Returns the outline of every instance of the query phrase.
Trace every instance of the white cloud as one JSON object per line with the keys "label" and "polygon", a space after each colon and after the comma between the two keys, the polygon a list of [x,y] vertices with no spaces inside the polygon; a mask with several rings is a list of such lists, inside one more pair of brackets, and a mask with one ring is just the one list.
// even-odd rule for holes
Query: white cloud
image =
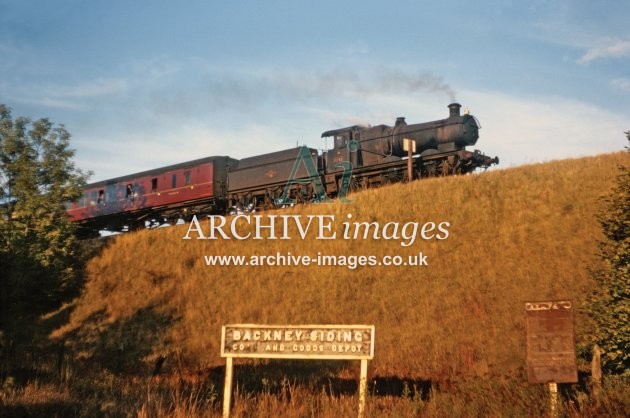
{"label": "white cloud", "polygon": [[145,132],[128,132],[121,134],[98,133],[91,135],[87,133],[75,135],[75,144],[77,148],[77,164],[81,169],[92,170],[95,174],[89,181],[98,181],[206,157],[225,155],[239,159],[289,148],[297,144],[286,142],[281,131],[282,127],[279,123],[277,127],[254,125],[238,126],[231,130],[220,131],[199,123],[194,125],[188,124],[179,124],[169,130],[161,130],[158,134]]}
{"label": "white cloud", "polygon": [[614,39],[612,40],[608,40],[602,44],[591,48],[577,61],[583,64],[594,61],[598,59],[630,57],[630,40],[624,40]]}
{"label": "white cloud", "polygon": [[[487,155],[500,157],[500,167],[594,155],[622,150],[626,143],[623,133],[630,128],[630,121],[625,114],[612,112],[591,104],[567,98],[550,96],[524,97],[489,91],[461,90],[457,96],[464,109],[469,106],[470,112],[481,122],[480,138],[475,146]],[[407,123],[421,123],[448,117],[447,103],[439,96],[420,97],[416,95],[384,94],[368,99],[367,105],[372,111],[372,117],[364,118],[373,125],[384,123],[392,126],[395,116],[407,116]]]}
{"label": "white cloud", "polygon": [[[127,70],[135,77],[145,82],[157,82],[157,81],[174,75],[180,72],[183,68],[182,62],[175,60],[163,55],[142,59],[136,59],[129,63],[123,66],[123,70]],[[196,66],[199,65],[198,59],[192,58],[191,63]]]}
{"label": "white cloud", "polygon": [[90,107],[90,100],[98,99],[101,100],[105,97],[111,97],[126,93],[128,89],[128,84],[126,80],[122,79],[109,78],[107,79],[98,79],[81,82],[77,84],[67,83],[50,83],[28,84],[15,85],[4,82],[0,83],[0,87],[7,99],[11,102],[40,106],[46,108],[57,109],[80,110]]}
{"label": "white cloud", "polygon": [[630,93],[630,79],[626,78],[618,78],[611,80],[609,84],[613,89],[618,91]]}
{"label": "white cloud", "polygon": [[593,155],[622,150],[625,144],[624,131],[628,129],[630,122],[625,115],[609,111],[590,104],[559,97],[522,98],[494,92],[471,92],[466,92],[466,96],[475,99],[470,105],[472,113],[480,119],[482,126],[478,146],[487,153],[500,156],[502,165],[513,165]]}
{"label": "white cloud", "polygon": [[340,54],[345,55],[352,57],[359,55],[366,55],[370,53],[370,48],[365,42],[361,41],[350,43],[337,48],[337,50]]}
{"label": "white cloud", "polygon": [[125,93],[128,88],[128,84],[125,79],[115,78],[98,78],[100,79],[91,80],[86,82],[82,82],[78,84],[56,85],[45,88],[44,91],[47,91],[50,95],[58,97],[79,98],[96,98],[106,96],[111,96]]}

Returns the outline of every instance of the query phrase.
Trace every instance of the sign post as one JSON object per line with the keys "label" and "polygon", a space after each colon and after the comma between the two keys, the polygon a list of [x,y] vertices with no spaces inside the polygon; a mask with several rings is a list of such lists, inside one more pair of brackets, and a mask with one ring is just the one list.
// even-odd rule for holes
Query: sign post
{"label": "sign post", "polygon": [[226,357],[226,369],[223,408],[223,417],[228,418],[230,409],[233,374],[232,358],[236,357],[241,358],[266,358],[320,360],[324,359],[341,360],[361,360],[361,371],[359,385],[359,400],[358,417],[362,417],[364,412],[367,390],[367,360],[372,359],[374,355],[374,338],[375,332],[374,325],[275,325],[236,324],[222,326],[221,345],[221,357]]}
{"label": "sign post", "polygon": [[361,367],[359,385],[359,402],[358,417],[361,418],[364,412],[366,399],[367,389],[367,359],[361,359]]}
{"label": "sign post", "polygon": [[527,343],[527,360],[528,382],[533,383],[542,383],[548,385],[550,397],[550,416],[557,417],[558,411],[558,383],[574,383],[578,381],[573,326],[573,310],[571,301],[564,300],[556,301],[530,302],[525,303]]}
{"label": "sign post", "polygon": [[229,418],[229,411],[231,403],[232,382],[233,370],[233,357],[227,357],[226,362],[225,381],[224,386],[223,409],[223,418]]}
{"label": "sign post", "polygon": [[550,416],[553,418],[557,418],[558,416],[558,407],[557,409],[558,403],[558,390],[557,383],[553,382],[552,382],[548,384],[548,385],[550,396]]}
{"label": "sign post", "polygon": [[411,139],[403,139],[403,150],[408,152],[407,168],[408,174],[408,180],[411,181],[413,180],[413,155],[416,151],[416,142]]}

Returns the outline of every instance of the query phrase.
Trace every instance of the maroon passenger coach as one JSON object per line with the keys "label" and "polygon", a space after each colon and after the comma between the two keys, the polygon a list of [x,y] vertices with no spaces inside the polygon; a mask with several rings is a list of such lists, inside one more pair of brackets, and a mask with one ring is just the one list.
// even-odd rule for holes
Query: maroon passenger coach
{"label": "maroon passenger coach", "polygon": [[225,156],[214,156],[160,168],[89,184],[85,186],[83,195],[78,201],[68,204],[67,211],[71,219],[80,225],[89,224],[91,230],[102,228],[112,229],[115,225],[121,227],[125,225],[131,228],[139,226],[150,219],[157,209],[164,217],[180,217],[188,211],[212,212],[218,210],[217,206],[225,205],[224,199],[227,189],[227,167],[237,161]]}

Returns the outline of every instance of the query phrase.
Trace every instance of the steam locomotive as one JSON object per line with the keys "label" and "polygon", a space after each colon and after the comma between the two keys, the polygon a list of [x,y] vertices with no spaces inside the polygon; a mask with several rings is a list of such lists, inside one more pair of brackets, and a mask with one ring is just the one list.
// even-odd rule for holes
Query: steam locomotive
{"label": "steam locomotive", "polygon": [[[486,168],[499,162],[498,157],[491,158],[477,150],[469,151],[465,147],[475,145],[479,136],[479,124],[475,117],[465,112],[462,116],[458,102],[448,105],[450,113],[446,119],[423,123],[408,125],[402,117],[397,119],[394,126],[382,125],[367,127],[357,125],[324,132],[321,138],[332,138],[333,148],[320,153],[314,148],[294,148],[238,160],[225,156],[213,156],[89,184],[79,200],[68,204],[67,211],[71,219],[79,225],[82,231],[94,233],[102,229],[114,230],[147,226],[153,220],[175,220],[189,217],[193,214],[230,213],[274,208],[288,201],[280,197],[290,196],[290,202],[309,202],[318,197],[315,189],[316,183],[324,187],[326,196],[334,197],[345,191],[343,187],[354,190],[418,178],[470,173],[478,168]],[[350,178],[343,175],[352,167]]]}

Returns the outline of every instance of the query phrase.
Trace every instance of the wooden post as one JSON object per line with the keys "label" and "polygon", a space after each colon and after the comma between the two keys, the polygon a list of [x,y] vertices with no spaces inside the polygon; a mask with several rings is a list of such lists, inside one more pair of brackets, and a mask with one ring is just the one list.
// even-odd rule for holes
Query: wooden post
{"label": "wooden post", "polygon": [[415,140],[403,138],[403,150],[407,151],[408,155],[407,165],[408,177],[408,181],[412,182],[413,178],[413,154],[416,150],[416,145]]}
{"label": "wooden post", "polygon": [[408,172],[408,179],[410,183],[413,179],[413,166],[412,151],[411,147],[409,147],[408,154],[408,164],[407,168]]}
{"label": "wooden post", "polygon": [[599,346],[595,344],[592,351],[593,355],[591,365],[591,386],[593,396],[595,399],[596,406],[597,404],[598,406],[601,395],[601,381],[602,377],[601,364],[601,350]]}
{"label": "wooden post", "polygon": [[557,408],[558,404],[558,392],[557,383],[553,382],[552,382],[548,384],[549,388],[550,396],[550,417],[553,418],[557,418],[558,416],[558,412]]}
{"label": "wooden post", "polygon": [[361,359],[361,368],[359,386],[359,403],[358,418],[362,418],[365,408],[367,389],[367,359]]}
{"label": "wooden post", "polygon": [[223,418],[229,418],[231,399],[232,386],[233,358],[231,357],[226,357],[226,361],[225,382],[224,386],[223,409]]}

